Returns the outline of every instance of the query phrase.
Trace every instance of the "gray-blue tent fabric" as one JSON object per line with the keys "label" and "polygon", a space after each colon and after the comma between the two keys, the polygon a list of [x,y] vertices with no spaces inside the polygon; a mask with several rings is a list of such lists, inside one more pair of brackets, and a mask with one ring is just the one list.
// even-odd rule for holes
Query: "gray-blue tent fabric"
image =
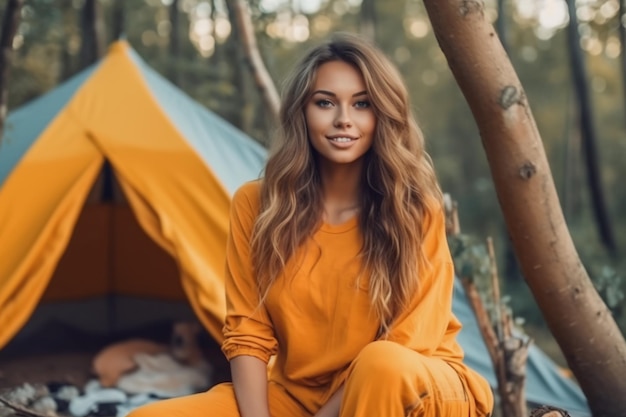
{"label": "gray-blue tent fabric", "polygon": [[[576,383],[560,374],[558,366],[537,347],[532,344],[529,350],[525,391],[527,402],[536,405],[550,405],[567,410],[572,417],[590,417],[591,413],[588,407],[586,399]],[[453,309],[455,314],[463,324],[463,328],[458,336],[458,340],[465,352],[465,363],[486,378],[494,390],[497,386],[497,381],[494,369],[487,348],[480,332],[479,326],[463,287],[458,278],[455,282]]]}
{"label": "gray-blue tent fabric", "polygon": [[66,104],[99,64],[94,64],[47,93],[33,100],[27,104],[9,113],[6,119],[1,145],[0,158],[0,187],[4,182],[9,174],[18,163],[24,154],[39,137],[58,113],[64,108]]}
{"label": "gray-blue tent fabric", "polygon": [[[231,195],[235,193],[236,188],[244,182],[261,175],[267,155],[266,149],[236,128],[183,93],[144,62],[134,50],[130,49],[130,55],[140,71],[154,98],[186,140],[203,159]],[[218,139],[228,137],[228,141]],[[214,136],[217,140],[212,140]]]}
{"label": "gray-blue tent fabric", "polygon": [[[261,175],[267,154],[264,147],[185,94],[145,63],[131,47],[129,53],[156,101],[184,138],[207,164],[225,187],[227,192],[232,195],[237,187],[244,182]],[[45,129],[95,71],[100,63],[97,63],[80,72],[52,90],[10,113],[6,120],[0,155],[0,186],[22,157]],[[228,138],[228,141],[210,139],[214,138]]]}

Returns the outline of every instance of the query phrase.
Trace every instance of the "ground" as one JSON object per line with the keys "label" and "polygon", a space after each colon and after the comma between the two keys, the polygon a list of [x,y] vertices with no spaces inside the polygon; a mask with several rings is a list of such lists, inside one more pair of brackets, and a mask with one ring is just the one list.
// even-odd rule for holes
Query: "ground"
{"label": "ground", "polygon": [[68,353],[30,355],[22,357],[0,360],[0,389],[5,389],[15,387],[27,382],[34,384],[39,383],[43,384],[52,381],[64,381],[81,386],[91,377],[89,371],[93,352],[66,352]]}
{"label": "ground", "polygon": [[[33,385],[45,384],[52,381],[64,381],[82,387],[91,377],[89,370],[93,352],[66,352],[68,353],[26,355],[21,357],[13,357],[5,359],[0,359],[0,392],[5,393],[26,383]],[[0,417],[17,416],[13,411],[8,408],[0,406]]]}
{"label": "ground", "polygon": [[[9,391],[26,383],[33,385],[43,385],[50,382],[63,382],[82,387],[94,376],[90,373],[92,359],[98,351],[74,351],[50,354],[31,354],[6,358],[0,358],[0,394],[5,394]],[[210,353],[209,358],[214,367],[214,382],[220,382],[229,379],[228,365],[218,351],[214,349]],[[14,411],[0,404],[0,417],[15,417],[19,416]]]}

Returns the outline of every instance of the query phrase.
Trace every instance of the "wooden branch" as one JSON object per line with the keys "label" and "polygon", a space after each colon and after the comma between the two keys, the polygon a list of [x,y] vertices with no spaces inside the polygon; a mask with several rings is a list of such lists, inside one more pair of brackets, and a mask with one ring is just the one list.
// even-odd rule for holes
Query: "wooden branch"
{"label": "wooden branch", "polygon": [[45,414],[39,413],[24,406],[20,405],[0,396],[0,403],[1,403],[17,412],[17,414],[26,416],[31,417],[51,417]]}
{"label": "wooden branch", "polygon": [[[502,415],[509,417],[526,417],[527,409],[524,389],[528,351],[532,339],[514,336],[512,316],[503,308],[501,300],[498,271],[492,237],[487,237],[488,254],[490,266],[493,303],[496,314],[492,321],[475,286],[472,277],[461,277],[461,282],[478,323],[479,329],[488,351],[497,379]],[[448,193],[444,195],[444,207],[446,218],[446,231],[451,235],[460,228],[456,214],[457,206]]]}
{"label": "wooden branch", "polygon": [[593,414],[599,416],[622,415],[626,407],[626,360],[626,341],[605,303],[599,295],[581,261],[563,215],[543,143],[522,85],[484,9],[484,2],[476,0],[423,0],[436,37],[451,70],[473,114],[490,167],[496,191],[513,245],[525,279],[551,331],[562,350],[587,399]]}
{"label": "wooden branch", "polygon": [[512,320],[508,312],[504,311],[501,300],[498,271],[493,242],[492,238],[488,236],[487,241],[488,254],[490,261],[490,265],[493,301],[495,315],[494,319],[498,344],[498,357],[500,361],[494,364],[498,378],[498,389],[500,396],[500,402],[503,415],[510,417],[525,417],[527,413],[526,399],[524,390],[528,352],[529,339],[524,339],[514,336]]}
{"label": "wooden branch", "polygon": [[503,321],[501,307],[501,300],[497,267],[497,263],[496,263],[492,237],[487,237],[487,246],[490,263],[491,281],[493,296],[495,318],[496,334],[499,340],[503,340],[504,336],[503,325]]}
{"label": "wooden branch", "polygon": [[20,13],[24,0],[8,0],[4,13],[0,38],[0,145],[3,136],[5,119],[8,113],[8,82],[10,71],[13,61],[14,50],[13,45],[14,40],[20,20]]}
{"label": "wooden branch", "polygon": [[266,68],[258,47],[255,33],[247,2],[244,0],[233,0],[230,2],[235,13],[236,26],[239,32],[242,45],[257,87],[274,119],[278,120],[280,105],[280,98],[278,92],[272,79]]}
{"label": "wooden branch", "polygon": [[[502,353],[499,348],[499,341],[493,328],[487,311],[474,284],[467,278],[461,278],[461,282],[462,284],[478,323],[480,331],[495,369],[497,369],[496,364],[503,362]],[[496,374],[498,381],[505,379],[504,373],[500,376],[496,370]]]}

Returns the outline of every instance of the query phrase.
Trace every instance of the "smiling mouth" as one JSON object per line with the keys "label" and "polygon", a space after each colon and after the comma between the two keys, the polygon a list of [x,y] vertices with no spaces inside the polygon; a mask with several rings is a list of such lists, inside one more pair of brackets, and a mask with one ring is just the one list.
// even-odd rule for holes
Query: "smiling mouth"
{"label": "smiling mouth", "polygon": [[345,143],[350,142],[356,140],[355,138],[343,137],[333,137],[335,138],[330,138],[331,141],[339,143]]}

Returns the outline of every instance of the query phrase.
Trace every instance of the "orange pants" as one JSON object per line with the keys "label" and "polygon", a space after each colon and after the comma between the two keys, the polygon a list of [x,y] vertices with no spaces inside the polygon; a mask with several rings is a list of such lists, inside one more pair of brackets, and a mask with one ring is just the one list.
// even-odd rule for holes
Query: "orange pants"
{"label": "orange pants", "polygon": [[[370,344],[363,349],[354,361],[346,383],[339,417],[366,417],[370,416],[387,417],[419,416],[440,417],[474,417],[474,402],[455,370],[442,360],[424,356],[392,342],[378,341]],[[216,386],[204,393],[160,401],[140,407],[132,412],[128,417],[240,417],[232,384],[224,383]],[[270,382],[268,386],[268,398],[271,417],[312,417],[311,413],[306,410],[278,384]]]}

